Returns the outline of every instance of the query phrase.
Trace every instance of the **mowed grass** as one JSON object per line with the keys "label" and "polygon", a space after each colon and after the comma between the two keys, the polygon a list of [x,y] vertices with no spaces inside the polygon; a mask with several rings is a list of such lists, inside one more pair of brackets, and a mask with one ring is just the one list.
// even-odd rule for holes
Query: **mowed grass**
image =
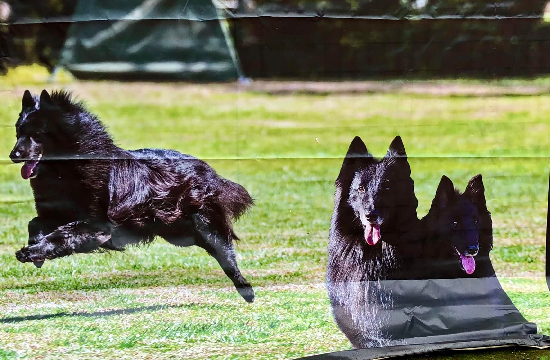
{"label": "mowed grass", "polygon": [[119,253],[79,255],[47,262],[42,269],[15,261],[14,252],[27,242],[27,223],[34,215],[31,186],[20,177],[20,166],[9,163],[8,155],[15,141],[14,123],[20,110],[20,98],[27,87],[36,92],[57,87],[29,82],[28,87],[6,80],[0,100],[0,350],[0,359],[32,358],[53,359],[155,359],[192,358],[287,359],[351,348],[349,343],[334,324],[324,284],[329,223],[333,207],[334,182],[348,146],[354,135],[360,135],[375,156],[383,156],[394,136],[401,135],[408,152],[419,205],[419,217],[426,214],[442,174],[449,176],[462,191],[472,176],[483,173],[488,206],[493,216],[495,245],[491,256],[504,288],[528,320],[536,322],[541,332],[550,335],[550,294],[543,279],[550,143],[550,96],[512,97],[444,97],[395,94],[313,95],[267,95],[249,92],[235,85],[127,84],[104,82],[67,84],[103,121],[120,146],[131,149],[149,147],[171,148],[206,159],[220,174],[244,185],[256,200],[256,206],[235,225],[242,240],[237,246],[240,269],[257,290],[254,304],[245,303],[222,272],[217,263],[200,248],[175,248],[160,239],[151,246]]}

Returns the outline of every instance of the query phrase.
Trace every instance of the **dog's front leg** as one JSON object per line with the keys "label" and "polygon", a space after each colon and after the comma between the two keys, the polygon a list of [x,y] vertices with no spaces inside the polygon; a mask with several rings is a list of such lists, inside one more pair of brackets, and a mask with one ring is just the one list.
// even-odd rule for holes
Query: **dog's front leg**
{"label": "dog's front leg", "polygon": [[55,258],[67,256],[76,253],[87,253],[97,249],[111,237],[111,232],[110,227],[94,223],[82,221],[77,221],[59,227],[54,231],[47,235],[38,236],[35,244],[23,248],[16,252],[16,258],[22,262],[29,262],[38,263]]}
{"label": "dog's front leg", "polygon": [[28,224],[28,235],[29,233],[28,245],[33,245],[37,243],[42,237],[56,230],[60,226],[64,223],[60,223],[54,224],[53,222],[44,220],[45,219],[38,217],[34,217]]}
{"label": "dog's front leg", "polygon": [[[46,235],[54,231],[58,226],[63,224],[55,224],[51,221],[48,221],[44,219],[39,217],[34,217],[28,224],[28,232],[29,236],[28,241],[29,246],[35,245],[39,241]],[[44,262],[45,261],[37,261],[33,263],[37,268],[41,268]]]}

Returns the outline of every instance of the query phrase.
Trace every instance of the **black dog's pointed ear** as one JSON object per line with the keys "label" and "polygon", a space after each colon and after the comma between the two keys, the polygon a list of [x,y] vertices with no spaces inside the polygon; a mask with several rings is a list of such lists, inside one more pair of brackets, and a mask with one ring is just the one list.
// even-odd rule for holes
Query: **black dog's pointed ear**
{"label": "black dog's pointed ear", "polygon": [[443,175],[438,186],[435,196],[432,203],[432,207],[444,208],[455,198],[456,194],[452,181],[447,177]]}
{"label": "black dog's pointed ear", "polygon": [[359,136],[356,136],[351,142],[346,155],[346,159],[349,158],[358,157],[371,156],[368,152],[367,147]]}
{"label": "black dog's pointed ear", "polygon": [[486,208],[485,190],[481,174],[478,174],[469,181],[465,191],[464,196],[471,202],[478,207]]}
{"label": "black dog's pointed ear", "polygon": [[353,176],[355,172],[361,164],[372,159],[372,155],[368,151],[366,146],[360,137],[356,136],[352,141],[349,147],[343,162],[339,175],[337,179],[337,183],[349,178]]}
{"label": "black dog's pointed ear", "polygon": [[45,90],[44,89],[41,93],[40,98],[40,108],[46,108],[44,109],[56,107],[55,106],[55,104],[51,98],[49,93]]}
{"label": "black dog's pointed ear", "polygon": [[25,90],[22,100],[22,107],[23,109],[30,108],[34,108],[35,106],[35,101],[32,95],[29,90]]}
{"label": "black dog's pointed ear", "polygon": [[404,145],[400,136],[396,136],[390,145],[388,151],[386,155],[386,157],[407,157],[406,151]]}

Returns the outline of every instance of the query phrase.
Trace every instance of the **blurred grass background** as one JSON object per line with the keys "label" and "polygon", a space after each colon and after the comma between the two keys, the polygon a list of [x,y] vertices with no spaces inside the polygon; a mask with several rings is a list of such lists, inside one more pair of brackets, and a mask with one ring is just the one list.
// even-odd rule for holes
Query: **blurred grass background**
{"label": "blurred grass background", "polygon": [[[19,67],[0,80],[0,262],[0,359],[31,358],[125,359],[190,357],[197,358],[285,359],[351,348],[333,322],[324,283],[329,222],[333,207],[334,182],[348,146],[355,134],[362,137],[371,153],[381,158],[395,135],[400,135],[405,143],[419,201],[418,216],[425,216],[442,174],[448,175],[462,191],[470,178],[481,172],[483,176],[488,206],[493,216],[495,245],[491,256],[502,284],[527,319],[538,323],[540,332],[550,335],[550,296],[544,278],[545,241],[550,140],[550,95],[518,96],[445,96],[395,93],[273,95],[249,91],[236,84],[214,85],[96,82],[74,82],[64,73],[55,85],[45,83],[47,72],[36,67]],[[119,253],[79,255],[47,262],[41,270],[16,261],[13,253],[27,242],[27,223],[34,215],[31,186],[20,177],[20,166],[11,164],[8,155],[15,141],[14,125],[21,107],[21,96],[26,88],[34,92],[63,87],[72,90],[106,125],[120,147],[131,149],[149,147],[171,148],[206,160],[222,175],[244,185],[256,200],[256,206],[235,225],[242,240],[237,246],[240,269],[258,292],[255,304],[245,304],[212,258],[199,248],[176,249],[160,239],[149,247]],[[481,81],[440,81],[437,86],[485,86]],[[533,81],[514,80],[491,83],[496,86],[531,86]],[[543,86],[550,81],[542,78],[533,82]]]}

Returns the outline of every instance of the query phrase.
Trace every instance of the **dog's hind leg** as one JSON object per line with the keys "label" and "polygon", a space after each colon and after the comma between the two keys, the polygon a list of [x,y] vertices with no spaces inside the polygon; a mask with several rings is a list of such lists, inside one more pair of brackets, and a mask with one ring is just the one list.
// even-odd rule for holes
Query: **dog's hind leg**
{"label": "dog's hind leg", "polygon": [[42,262],[47,259],[52,259],[70,255],[74,253],[87,253],[95,250],[111,238],[111,230],[109,225],[92,222],[77,221],[59,227],[48,235],[38,237],[35,244],[23,248],[16,252],[16,258],[22,262]]}
{"label": "dog's hind leg", "polygon": [[222,235],[212,226],[204,221],[199,214],[192,215],[195,228],[196,245],[201,247],[217,260],[225,273],[233,282],[240,295],[248,302],[254,302],[254,292],[252,287],[242,275],[238,267],[235,253],[231,239],[224,239]]}

